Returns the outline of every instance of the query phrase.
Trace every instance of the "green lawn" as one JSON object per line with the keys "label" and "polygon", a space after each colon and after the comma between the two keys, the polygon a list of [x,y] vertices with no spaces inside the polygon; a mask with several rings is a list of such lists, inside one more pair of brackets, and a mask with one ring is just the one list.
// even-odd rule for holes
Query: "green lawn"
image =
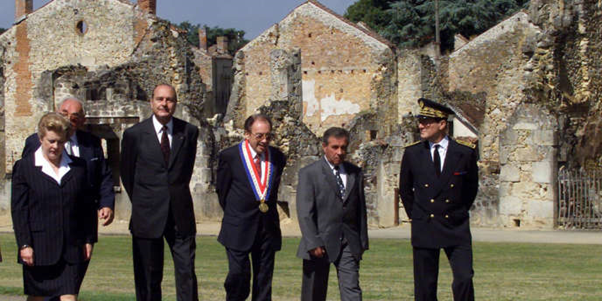
{"label": "green lawn", "polygon": [[[474,247],[476,299],[484,300],[602,300],[602,245],[519,244],[515,243],[475,243]],[[360,271],[365,300],[412,300],[413,283],[410,241],[375,239],[371,241],[371,249],[365,255]],[[94,255],[83,286],[80,300],[135,300],[130,238],[126,236],[102,236],[94,251]],[[196,265],[201,300],[225,300],[223,281],[227,272],[227,261],[224,249],[213,237],[198,237],[197,242],[197,260]],[[298,300],[300,294],[301,260],[295,257],[298,238],[285,238],[282,251],[277,253],[273,287],[274,300]],[[12,234],[0,234],[0,240],[4,262],[0,264],[0,295],[18,295],[22,293],[21,267],[15,261],[16,247]],[[451,274],[446,258],[442,254],[438,296],[440,300],[451,300]],[[163,288],[164,300],[175,300],[173,269],[171,259],[167,250]],[[335,272],[332,268],[330,278],[328,301],[339,299]]]}

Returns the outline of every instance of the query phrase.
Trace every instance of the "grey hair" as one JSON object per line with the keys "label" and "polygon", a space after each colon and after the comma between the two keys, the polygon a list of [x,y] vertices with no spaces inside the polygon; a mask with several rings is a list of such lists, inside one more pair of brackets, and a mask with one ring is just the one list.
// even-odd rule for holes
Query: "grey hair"
{"label": "grey hair", "polygon": [[82,111],[84,114],[85,117],[85,111],[86,113],[84,102],[76,97],[74,96],[68,96],[61,99],[61,100],[57,105],[56,109],[58,112],[66,100],[73,100],[77,102],[81,105],[82,109]]}

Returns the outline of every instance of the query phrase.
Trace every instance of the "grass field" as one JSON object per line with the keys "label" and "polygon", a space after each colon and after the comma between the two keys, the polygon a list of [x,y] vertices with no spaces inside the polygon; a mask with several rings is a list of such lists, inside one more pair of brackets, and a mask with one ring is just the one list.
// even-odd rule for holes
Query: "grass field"
{"label": "grass field", "polygon": [[[602,245],[519,244],[515,243],[478,243],[473,244],[476,300],[602,300]],[[361,264],[360,278],[365,300],[413,300],[413,285],[411,248],[408,240],[394,240],[374,239]],[[84,282],[80,299],[86,301],[135,300],[130,236],[101,236]],[[200,300],[225,300],[223,282],[227,272],[227,261],[224,249],[213,237],[197,237],[196,269],[199,280]],[[283,250],[277,253],[273,285],[273,300],[298,300],[300,293],[301,271],[301,260],[295,257],[299,238],[284,238]],[[16,247],[13,234],[0,234],[0,240],[4,262],[0,263],[0,295],[22,295],[22,278],[21,268],[16,262]],[[451,300],[451,274],[446,258],[442,254],[438,296],[440,300]],[[163,290],[164,300],[175,300],[173,267],[168,250],[166,256]],[[335,269],[331,269],[328,300],[339,300]]]}

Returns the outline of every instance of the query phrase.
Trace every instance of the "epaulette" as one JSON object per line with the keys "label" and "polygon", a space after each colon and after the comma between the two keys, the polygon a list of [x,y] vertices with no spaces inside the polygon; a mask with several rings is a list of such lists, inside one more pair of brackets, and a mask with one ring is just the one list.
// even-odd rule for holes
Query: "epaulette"
{"label": "epaulette", "polygon": [[413,146],[420,143],[421,142],[423,141],[419,140],[417,141],[412,143],[404,146],[404,148],[406,148],[412,146]]}
{"label": "epaulette", "polygon": [[476,145],[468,141],[460,140],[456,140],[457,143],[468,147],[474,149],[476,148]]}

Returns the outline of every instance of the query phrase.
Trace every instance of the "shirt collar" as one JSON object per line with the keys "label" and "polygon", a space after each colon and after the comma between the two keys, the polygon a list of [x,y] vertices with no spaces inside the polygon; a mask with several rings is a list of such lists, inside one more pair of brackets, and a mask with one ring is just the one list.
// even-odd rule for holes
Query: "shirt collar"
{"label": "shirt collar", "polygon": [[[50,167],[50,163],[43,155],[42,147],[40,146],[36,151],[34,154],[35,166],[42,166],[42,167],[46,166]],[[69,156],[64,149],[61,157],[61,161],[59,167],[67,167],[72,161]]]}
{"label": "shirt collar", "polygon": [[[255,159],[254,158],[256,157],[257,153],[251,146],[247,139],[244,140],[246,141],[244,142],[249,143],[249,149],[251,153],[251,158]],[[263,157],[264,153],[263,152],[260,156],[263,160]]]}
{"label": "shirt collar", "polygon": [[[155,131],[157,134],[161,133],[163,126],[157,119],[155,115],[153,115],[152,118],[153,124]],[[171,120],[164,126],[167,126],[168,130],[167,129],[168,134],[171,134],[173,129],[173,118],[169,119]]]}
{"label": "shirt collar", "polygon": [[[335,165],[331,164],[326,157],[325,155],[324,158],[324,159],[329,166],[332,170],[334,173],[335,169]],[[338,168],[339,173],[343,173],[345,172],[344,165],[345,164],[339,164],[339,170]]]}
{"label": "shirt collar", "polygon": [[429,148],[433,148],[433,147],[435,144],[440,145],[441,148],[446,150],[447,149],[449,144],[449,140],[448,136],[445,136],[442,140],[437,143],[433,143],[429,141]]}

